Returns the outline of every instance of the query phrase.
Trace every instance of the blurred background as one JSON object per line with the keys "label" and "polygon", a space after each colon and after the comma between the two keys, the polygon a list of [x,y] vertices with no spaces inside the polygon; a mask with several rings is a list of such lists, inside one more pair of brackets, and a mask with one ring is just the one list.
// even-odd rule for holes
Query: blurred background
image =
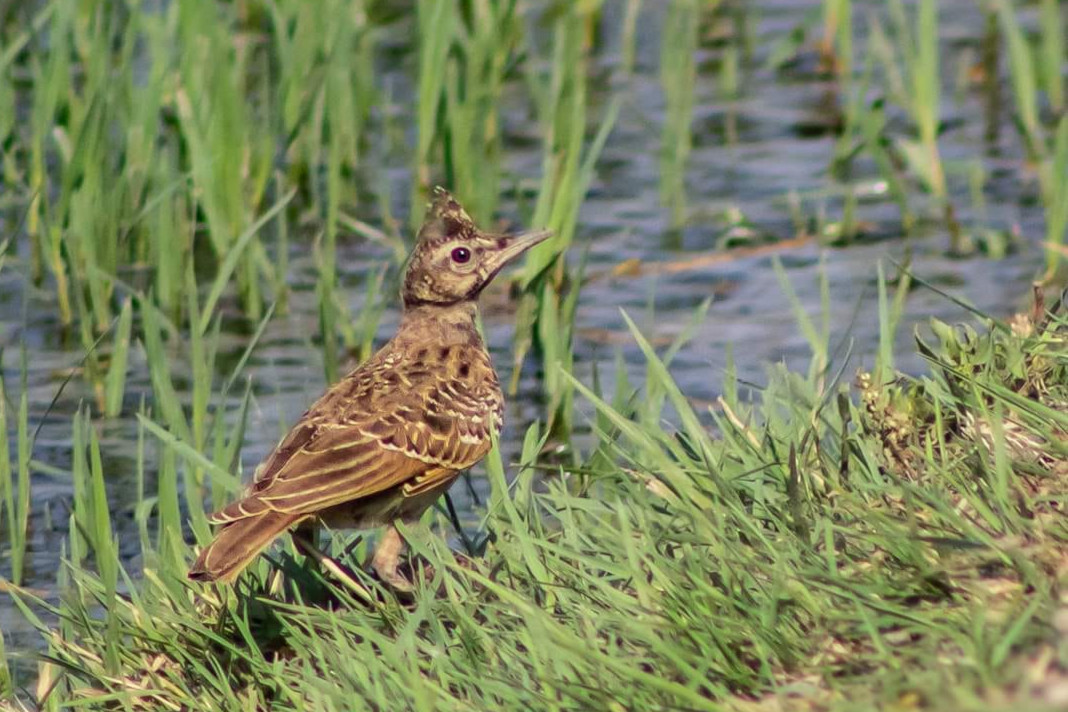
{"label": "blurred background", "polygon": [[[725,370],[759,390],[767,362],[816,363],[849,377],[879,352],[895,351],[899,369],[916,370],[912,327],[930,318],[961,319],[973,308],[1000,318],[1024,307],[1034,280],[1057,283],[1068,215],[1068,139],[1063,78],[1065,9],[1057,0],[545,0],[321,0],[153,0],[0,1],[0,307],[5,427],[12,441],[0,460],[2,576],[48,592],[54,581],[73,500],[85,496],[70,473],[89,452],[99,452],[120,548],[135,558],[145,497],[157,477],[175,477],[217,503],[227,495],[210,466],[179,467],[174,451],[204,453],[223,471],[248,473],[324,386],[378,347],[398,322],[397,275],[433,185],[445,185],[487,229],[551,226],[558,234],[483,298],[484,328],[510,397],[503,448],[507,463],[530,421],[550,422],[562,458],[590,429],[563,371],[607,392],[643,378],[645,362],[620,313],[625,310],[655,346],[670,346],[672,374],[700,412],[714,406]],[[880,277],[892,284],[905,265],[915,277],[890,344],[878,325]],[[487,487],[477,475],[452,490],[463,517],[472,518]],[[7,602],[0,604],[0,628],[20,626]]]}

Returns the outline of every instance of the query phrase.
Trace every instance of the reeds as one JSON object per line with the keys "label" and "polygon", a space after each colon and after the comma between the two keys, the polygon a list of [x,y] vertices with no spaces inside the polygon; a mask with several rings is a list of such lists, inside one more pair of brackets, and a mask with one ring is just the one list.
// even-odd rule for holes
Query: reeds
{"label": "reeds", "polygon": [[[0,502],[4,516],[7,551],[10,561],[11,581],[18,586],[22,580],[26,553],[31,500],[30,493],[30,463],[32,444],[29,430],[26,355],[24,350],[21,355],[21,371],[20,386],[16,397],[12,397],[6,384],[0,379],[0,430],[6,436],[0,439]],[[13,426],[16,436],[13,448],[10,442],[7,433]]]}
{"label": "reeds", "polygon": [[[358,161],[363,118],[371,105],[370,37],[361,3],[336,3],[322,12],[310,12],[298,2],[271,3],[267,15],[270,54],[227,5],[178,2],[156,11],[140,6],[120,10],[111,3],[93,2],[80,9],[51,4],[36,19],[37,32],[48,32],[47,48],[29,55],[33,91],[28,94],[29,125],[5,129],[25,148],[25,166],[8,160],[4,170],[23,181],[36,276],[47,271],[54,284],[60,319],[77,327],[85,350],[112,324],[121,307],[119,274],[136,266],[150,276],[150,301],[179,325],[188,317],[183,290],[195,243],[206,244],[216,265],[215,286],[235,290],[245,316],[258,321],[269,299],[284,301],[287,263],[283,206],[294,194],[285,187],[288,177],[305,178],[315,212],[321,216],[327,254],[336,240],[340,206],[352,197],[340,175]],[[104,370],[91,351],[86,371],[104,409]],[[333,260],[327,256],[322,269],[324,304],[332,301]],[[43,40],[30,32],[5,58],[5,65]],[[216,288],[197,327],[203,330],[223,292]],[[279,248],[274,261],[264,237],[274,222]],[[289,173],[276,171],[283,157]],[[328,22],[340,15],[352,22]],[[314,180],[322,168],[326,181]]]}
{"label": "reeds", "polygon": [[[890,194],[898,205],[904,230],[910,234],[917,219],[901,167],[917,178],[932,199],[950,236],[950,252],[960,255],[970,253],[977,242],[987,243],[987,254],[1003,254],[1003,241],[983,225],[961,225],[949,185],[950,170],[942,159],[939,144],[942,93],[940,76],[939,19],[938,2],[922,0],[911,13],[901,0],[893,0],[882,10],[869,12],[869,48],[862,71],[857,77],[843,76],[838,81],[849,90],[845,114],[846,126],[834,160],[840,168],[855,157],[858,143],[875,162]],[[1068,223],[1065,205],[1065,158],[1060,126],[1064,103],[1063,78],[1057,68],[1064,64],[1063,11],[1055,2],[1041,2],[1039,18],[1041,27],[1037,40],[1030,38],[1020,25],[1017,8],[1007,0],[991,0],[980,4],[991,19],[992,34],[984,40],[982,71],[988,74],[987,140],[997,142],[1000,124],[1000,79],[998,75],[999,41],[1008,50],[1010,83],[1015,101],[1015,125],[1038,179],[1039,197],[1046,214],[1047,269],[1043,280],[1054,279]],[[848,3],[829,0],[824,4],[825,31],[821,49],[825,56],[834,49],[830,36],[841,37],[843,18],[850,16]],[[915,130],[915,137],[897,135],[886,128],[885,110],[895,106],[905,110]],[[956,171],[973,179],[975,162],[962,164]],[[872,100],[872,81],[881,79],[880,95]],[[1043,107],[1048,107],[1050,116],[1043,118]]]}
{"label": "reeds", "polygon": [[[1012,4],[1004,0],[990,0],[998,18],[1008,50],[1011,83],[1015,100],[1017,125],[1029,158],[1037,173],[1040,199],[1046,214],[1047,271],[1045,279],[1053,279],[1062,252],[1056,248],[1064,244],[1068,223],[1068,120],[1063,111],[1063,77],[1058,69],[1068,54],[1062,30],[1063,12],[1055,3],[1044,2],[1042,6],[1042,35],[1039,56],[1043,61],[1036,65],[1032,43],[1023,32]],[[1046,100],[1058,118],[1051,126],[1042,120],[1039,86],[1044,90]]]}
{"label": "reeds", "polygon": [[661,200],[670,212],[672,228],[680,228],[686,221],[686,195],[685,178],[688,159],[692,146],[691,124],[693,117],[696,80],[696,54],[701,15],[701,4],[696,0],[672,0],[667,11],[661,44],[660,77],[665,100],[665,117],[662,131],[660,155],[660,180]]}
{"label": "reeds", "polygon": [[530,224],[547,226],[554,231],[554,236],[531,250],[525,260],[522,282],[524,292],[517,315],[514,347],[513,375],[509,390],[514,393],[524,360],[532,345],[537,344],[544,364],[545,389],[549,397],[548,415],[551,428],[559,435],[570,432],[572,389],[559,373],[570,372],[572,332],[578,293],[575,289],[565,293],[565,284],[576,277],[568,272],[563,256],[575,239],[580,207],[593,178],[595,164],[613,128],[620,106],[617,100],[607,106],[591,141],[586,138],[588,103],[587,70],[590,28],[596,17],[589,6],[575,5],[560,14],[553,26],[552,53],[548,77],[532,70],[528,78],[537,101],[538,120],[544,135],[541,183]]}
{"label": "reeds", "polygon": [[[873,50],[875,58],[888,78],[889,98],[906,111],[916,131],[916,138],[898,136],[893,140],[901,158],[931,196],[950,238],[950,252],[964,254],[970,251],[970,243],[956,216],[956,210],[950,198],[945,167],[938,144],[942,96],[940,71],[939,18],[938,4],[933,0],[920,0],[912,16],[900,0],[892,0],[888,5],[888,17],[893,39],[885,38],[877,21],[873,28]],[[872,148],[877,141],[879,117],[877,113],[863,118],[867,145]],[[896,181],[891,167],[886,165],[886,159],[878,156],[880,149],[873,149],[891,185]],[[903,199],[899,197],[903,218],[912,220]],[[896,194],[901,194],[901,188],[894,188]]]}
{"label": "reeds", "polygon": [[[492,218],[500,194],[502,139],[499,111],[503,82],[523,33],[522,23],[515,0],[496,2],[477,0],[464,9],[453,3],[419,2],[417,8],[420,69],[418,92],[418,139],[415,155],[415,179],[413,183],[411,224],[417,226],[423,215],[422,209],[434,180],[445,181],[477,221],[486,222]],[[441,164],[443,173],[432,176],[431,168]]]}

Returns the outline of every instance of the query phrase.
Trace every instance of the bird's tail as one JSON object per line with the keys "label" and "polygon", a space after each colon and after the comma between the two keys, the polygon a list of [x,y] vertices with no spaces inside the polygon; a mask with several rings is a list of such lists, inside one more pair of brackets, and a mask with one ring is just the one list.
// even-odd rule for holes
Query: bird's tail
{"label": "bird's tail", "polygon": [[197,581],[215,581],[230,583],[264,549],[271,544],[278,535],[301,520],[305,516],[269,511],[257,515],[228,522],[221,528],[212,542],[203,549],[188,572],[188,578]]}

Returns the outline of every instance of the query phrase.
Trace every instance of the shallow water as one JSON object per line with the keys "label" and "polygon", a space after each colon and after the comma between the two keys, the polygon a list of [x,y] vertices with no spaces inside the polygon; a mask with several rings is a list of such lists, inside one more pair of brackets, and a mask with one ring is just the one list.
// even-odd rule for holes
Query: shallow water
{"label": "shallow water", "polygon": [[[807,366],[808,349],[771,265],[778,254],[802,303],[814,315],[819,308],[820,272],[830,281],[833,341],[851,360],[845,377],[870,360],[877,346],[876,262],[902,259],[907,247],[899,232],[896,206],[885,194],[861,200],[858,218],[871,226],[856,244],[828,249],[812,242],[656,277],[650,263],[695,261],[717,251],[726,226],[721,213],[738,208],[770,242],[796,237],[786,198],[788,193],[840,195],[828,167],[837,136],[832,132],[835,84],[818,74],[811,54],[778,74],[760,68],[772,45],[804,19],[806,2],[760,0],[749,18],[755,30],[754,55],[741,100],[723,101],[717,94],[718,47],[702,44],[693,151],[686,178],[692,219],[682,231],[672,231],[659,197],[658,152],[663,107],[657,68],[662,4],[645,2],[634,77],[597,83],[599,111],[616,91],[624,96],[623,108],[582,211],[573,261],[588,243],[590,282],[581,291],[574,344],[577,377],[589,383],[594,363],[607,376],[620,349],[634,382],[640,382],[644,365],[619,312],[625,309],[652,339],[676,336],[705,298],[714,299],[707,317],[675,359],[672,370],[684,392],[703,407],[716,399],[729,347],[733,349],[740,378],[760,384],[767,363],[782,361],[797,369]],[[958,100],[946,99],[940,148],[949,163],[983,159],[991,176],[986,189],[988,227],[1019,230],[1018,248],[1004,260],[947,258],[948,237],[935,221],[910,242],[914,273],[993,316],[1006,316],[1025,304],[1030,283],[1042,266],[1042,213],[1032,200],[1035,183],[1020,161],[1006,106],[998,146],[984,145],[986,100],[976,92],[964,92]],[[273,319],[247,370],[255,391],[242,458],[245,473],[251,472],[284,430],[325,387],[319,347],[314,265],[307,242],[292,244],[290,311]],[[63,339],[50,294],[27,287],[18,261],[0,271],[0,342],[9,398],[19,380],[19,342],[26,345],[31,419],[36,427],[81,352],[74,339]],[[99,425],[116,522],[123,548],[137,567],[132,513],[137,403],[152,396],[142,350],[133,349],[124,417]],[[72,491],[69,479],[36,473],[25,585],[48,592],[55,580]],[[63,470],[70,467],[70,419],[89,393],[80,377],[72,378],[42,425],[33,458]],[[975,54],[984,23],[973,0],[942,0],[944,96],[962,51]],[[923,367],[911,348],[913,327],[933,316],[950,321],[970,318],[964,310],[929,290],[917,289],[909,297],[897,344],[900,369],[916,372]],[[365,283],[391,257],[383,248],[352,239],[339,244],[340,283],[353,314],[361,312]],[[524,183],[537,180],[541,149],[525,111],[504,107],[507,169]],[[544,414],[536,363],[531,361],[507,410],[506,459],[529,422]],[[512,315],[502,291],[496,290],[485,313],[486,334],[504,383],[510,378]],[[407,196],[407,157],[371,160],[357,180],[369,183],[386,175],[396,196]],[[245,347],[248,331],[231,302],[219,377]],[[6,600],[0,602],[0,626],[12,650],[31,635]],[[949,176],[961,223],[974,225],[966,179],[959,169]],[[806,211],[840,215],[840,198],[806,198]],[[474,522],[478,509],[464,486],[452,490],[456,505]],[[627,258],[640,261],[647,274],[610,277],[611,269]],[[878,178],[871,161],[860,160],[853,174],[854,184],[870,184]],[[609,37],[594,66],[605,73],[619,61]],[[411,81],[399,68],[383,72],[398,98]],[[380,341],[391,335],[399,315],[393,303],[378,328]],[[399,101],[400,125],[411,125],[412,105]],[[179,350],[171,355],[179,375],[185,367]],[[486,486],[476,468],[475,491],[485,494]],[[736,128],[737,141],[726,142],[727,126]],[[514,216],[515,203],[504,202],[502,213]],[[398,201],[393,214],[407,215],[407,206]],[[589,408],[579,403],[579,427]],[[609,10],[605,25],[619,23]]]}

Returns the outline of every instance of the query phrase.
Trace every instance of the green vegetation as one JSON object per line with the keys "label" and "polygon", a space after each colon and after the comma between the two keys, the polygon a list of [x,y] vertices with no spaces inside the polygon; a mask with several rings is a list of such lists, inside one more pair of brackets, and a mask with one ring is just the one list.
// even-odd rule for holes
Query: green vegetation
{"label": "green vegetation", "polygon": [[685,221],[685,172],[692,141],[691,123],[693,116],[696,75],[695,67],[700,15],[697,0],[674,0],[670,3],[663,31],[661,64],[661,81],[664,89],[666,119],[664,123],[660,163],[662,201],[670,208],[672,227],[680,227]]}
{"label": "green vegetation", "polygon": [[3,433],[8,433],[13,419],[16,433],[14,452],[8,438],[0,439],[0,494],[2,498],[2,511],[6,520],[8,552],[11,564],[11,579],[17,585],[21,583],[30,506],[30,453],[32,445],[29,436],[28,407],[28,391],[25,378],[26,371],[25,350],[22,354],[22,382],[16,408],[8,406],[7,386],[0,379],[0,393],[3,397],[0,409],[0,425]]}
{"label": "green vegetation", "polygon": [[[1048,276],[1053,274],[1062,253],[1053,247],[1065,245],[1065,234],[1068,230],[1068,120],[1063,111],[1063,77],[1042,64],[1058,53],[1065,57],[1066,47],[1057,8],[1051,3],[1044,3],[1042,18],[1042,52],[1037,66],[1033,55],[1032,44],[1023,33],[1011,4],[1005,0],[996,0],[992,3],[1007,41],[1012,86],[1016,105],[1018,126],[1029,159],[1037,168],[1040,198],[1046,210],[1048,253]],[[1044,127],[1040,115],[1040,101],[1039,84],[1044,89],[1046,99],[1060,117],[1054,127]]]}
{"label": "green vegetation", "polygon": [[[369,602],[302,565],[288,548],[278,556],[285,578],[262,560],[237,588],[193,586],[183,579],[190,551],[181,540],[176,454],[229,488],[227,447],[202,456],[144,418],[144,439],[161,438],[159,484],[137,510],[144,568],[142,581],[129,581],[110,533],[96,441],[82,413],[75,428],[75,512],[58,607],[13,588],[18,603],[49,641],[36,687],[48,710],[70,703],[180,709],[307,708],[519,709],[532,707],[750,709],[754,698],[803,708],[865,709],[886,703],[991,710],[993,690],[1007,699],[1038,700],[1068,657],[1064,642],[1064,479],[1068,474],[1068,313],[1040,306],[1008,324],[989,321],[983,333],[934,324],[935,343],[917,342],[931,365],[930,376],[891,379],[890,363],[858,376],[856,389],[835,381],[820,363],[805,377],[776,367],[756,401],[742,400],[738,380],[728,374],[711,436],[652,348],[631,323],[632,335],[648,359],[649,382],[640,391],[622,390],[611,401],[575,380],[570,383],[597,407],[596,443],[580,464],[538,477],[534,464],[544,440],[535,424],[527,433],[517,475],[510,486],[499,458],[487,463],[494,494],[471,559],[450,552],[441,537],[420,527],[408,533],[419,556],[419,590],[410,604],[398,601],[357,569],[353,575],[373,595]],[[678,415],[678,429],[659,426],[667,403]],[[886,302],[884,328],[893,323],[896,299]],[[437,514],[429,528],[447,531],[447,519]]]}
{"label": "green vegetation", "polygon": [[[813,0],[810,16],[757,63],[750,34],[761,5],[727,0],[671,0],[656,38],[642,22],[657,4],[632,0],[284,1],[42,2],[0,4],[0,218],[7,229],[0,265],[43,293],[80,362],[65,378],[85,378],[87,402],[69,407],[70,465],[36,460],[37,425],[49,416],[32,408],[28,344],[0,384],[0,524],[0,589],[42,634],[37,650],[17,649],[0,631],[0,696],[17,708],[306,709],[1055,709],[1068,684],[1068,307],[1035,293],[1033,310],[1006,322],[975,312],[975,327],[933,323],[915,341],[926,375],[898,374],[892,348],[911,289],[929,288],[903,268],[891,279],[876,269],[881,330],[875,363],[852,382],[832,339],[830,282],[819,284],[820,314],[808,313],[782,263],[772,262],[812,358],[803,373],[773,366],[759,389],[726,369],[715,405],[697,407],[669,372],[694,328],[655,348],[627,317],[626,343],[643,353],[646,379],[633,386],[621,356],[615,373],[578,377],[573,350],[586,261],[580,214],[640,73],[652,76],[664,107],[652,120],[663,222],[676,234],[699,223],[708,200],[689,179],[703,81],[727,107],[722,142],[743,142],[738,112],[754,74],[813,71],[830,85],[830,185],[797,187],[788,197],[795,233],[770,237],[847,246],[864,233],[863,201],[888,201],[907,245],[935,231],[959,257],[978,247],[994,258],[1011,246],[988,225],[984,186],[994,170],[982,145],[964,157],[943,151],[947,74],[939,2]],[[308,254],[320,343],[309,353],[333,381],[346,355],[369,355],[414,223],[433,184],[446,183],[487,227],[506,208],[513,223],[555,229],[555,237],[531,252],[512,289],[516,314],[510,390],[537,363],[543,419],[528,426],[516,462],[487,458],[491,497],[480,522],[458,531],[442,508],[411,531],[418,593],[401,601],[362,573],[366,543],[333,536],[332,554],[352,568],[344,582],[309,563],[287,542],[230,588],[192,585],[184,577],[195,544],[210,535],[205,513],[241,488],[241,452],[254,399],[249,364],[272,322],[295,302],[292,255]],[[1018,162],[1044,218],[1045,286],[1060,284],[1068,229],[1068,124],[1061,67],[1068,58],[1059,3],[979,0],[986,22],[983,87],[998,107],[999,66],[1007,78],[1003,161]],[[55,586],[25,585],[35,477],[42,472],[71,483],[71,506],[47,510],[70,523]],[[133,512],[109,512],[103,425],[121,418],[136,422]],[[347,238],[360,237],[379,261],[353,292],[339,267]],[[529,123],[536,168],[515,166],[506,127]],[[763,238],[768,231],[732,209],[731,226]],[[116,537],[117,518],[133,517],[137,546]],[[384,63],[400,66],[410,87],[382,80]],[[151,399],[130,396],[136,369],[150,384]],[[241,336],[237,359],[222,357],[235,330]],[[593,414],[588,436],[574,404]],[[408,196],[393,196],[400,169]],[[704,299],[690,326],[709,317]]]}

